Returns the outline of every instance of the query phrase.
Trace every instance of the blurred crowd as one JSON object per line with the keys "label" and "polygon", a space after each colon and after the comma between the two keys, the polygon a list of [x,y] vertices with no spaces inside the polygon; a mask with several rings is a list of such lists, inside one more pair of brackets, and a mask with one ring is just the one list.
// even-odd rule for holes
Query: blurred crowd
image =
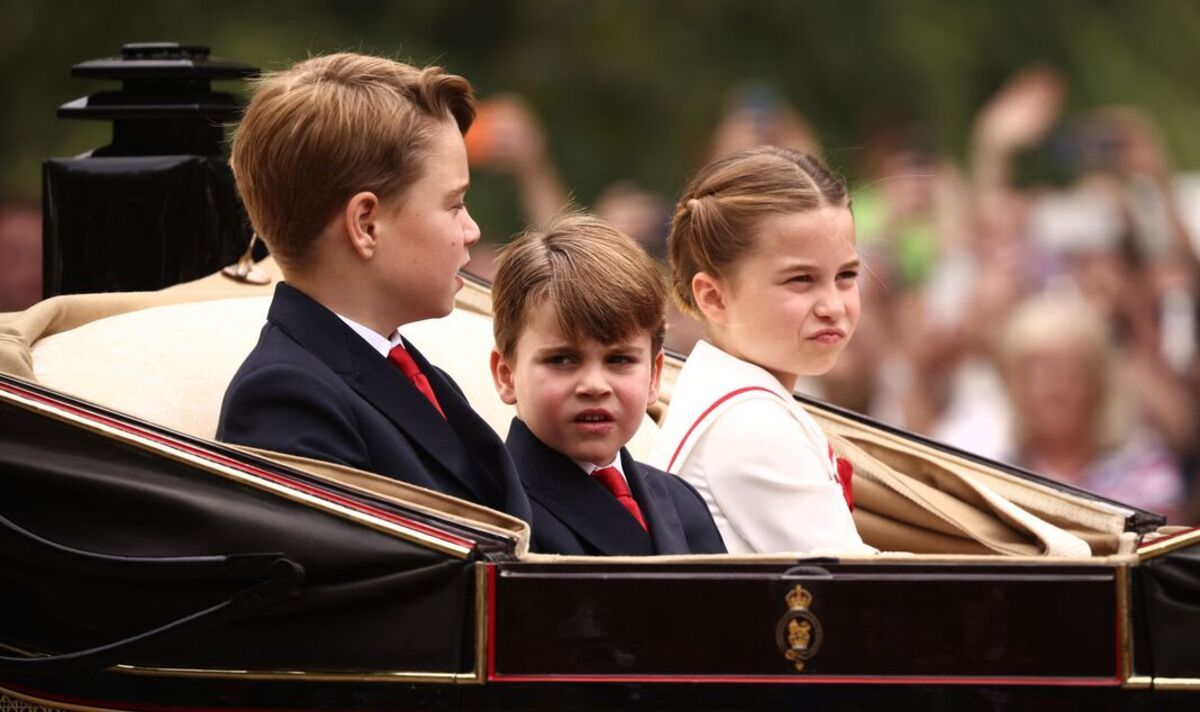
{"label": "blurred crowd", "polygon": [[[801,384],[800,390],[904,429],[1168,516],[1174,525],[1200,521],[1200,447],[1200,356],[1197,352],[1200,263],[1176,177],[1152,119],[1131,107],[1104,107],[1079,115],[1065,115],[1068,86],[1053,68],[1033,67],[1012,78],[977,112],[965,161],[937,154],[918,125],[881,126],[862,151],[852,198],[863,269],[863,315],[856,334],[834,372]],[[510,174],[529,223],[546,219],[571,199],[535,113],[521,98],[509,95],[486,99],[467,141],[473,168]],[[757,144],[780,145],[822,155],[821,141],[801,114],[768,85],[750,81],[733,89],[699,163]],[[622,179],[603,190],[590,208],[662,257],[673,199]],[[667,347],[687,353],[700,335],[698,323],[677,312],[672,315]],[[490,253],[484,248],[470,268],[488,276]]]}
{"label": "blurred crowd", "polygon": [[[962,161],[936,153],[919,125],[881,126],[862,148],[856,167],[830,160],[836,170],[857,170],[852,202],[863,268],[863,313],[856,335],[832,373],[801,384],[800,390],[899,427],[1169,516],[1170,524],[1200,522],[1200,411],[1197,309],[1200,304],[1200,221],[1189,220],[1188,205],[1152,119],[1131,107],[1104,107],[1077,116],[1064,113],[1068,89],[1064,78],[1052,69],[1037,66],[1015,76],[984,104],[975,118],[968,155]],[[514,182],[526,223],[543,222],[572,200],[538,117],[520,96],[504,95],[485,98],[466,142],[473,169],[503,173]],[[775,144],[822,155],[820,139],[803,116],[768,85],[751,81],[732,90],[707,145],[698,150],[696,165],[754,144]],[[0,208],[0,311],[25,308],[40,296],[40,211],[31,204]],[[655,193],[631,180],[620,180],[604,189],[588,207],[663,258],[674,196]],[[672,316],[667,347],[687,354],[701,333],[698,323],[676,311]],[[469,269],[489,278],[496,245],[479,245]]]}

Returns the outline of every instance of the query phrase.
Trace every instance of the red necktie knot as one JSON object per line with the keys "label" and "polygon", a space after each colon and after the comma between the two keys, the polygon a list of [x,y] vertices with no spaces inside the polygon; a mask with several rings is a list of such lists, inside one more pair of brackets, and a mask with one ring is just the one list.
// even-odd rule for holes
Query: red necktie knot
{"label": "red necktie knot", "polygon": [[592,476],[603,485],[636,520],[642,528],[648,532],[648,527],[637,503],[634,499],[623,475],[613,466],[593,470]]}
{"label": "red necktie knot", "polygon": [[387,358],[400,369],[400,370],[429,401],[444,419],[445,415],[427,378],[420,369],[411,355],[401,344],[391,348]]}

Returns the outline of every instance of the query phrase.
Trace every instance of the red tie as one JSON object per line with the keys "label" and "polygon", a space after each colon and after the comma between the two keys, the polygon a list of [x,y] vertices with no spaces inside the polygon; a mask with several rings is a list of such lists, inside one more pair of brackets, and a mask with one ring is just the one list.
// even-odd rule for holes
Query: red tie
{"label": "red tie", "polygon": [[592,476],[598,480],[638,522],[644,530],[648,531],[648,527],[638,505],[634,499],[622,474],[615,467],[599,468],[592,472]]}
{"label": "red tie", "polygon": [[409,352],[401,345],[397,345],[389,352],[388,357],[414,385],[430,402],[444,419],[445,415],[435,395],[427,378],[421,371]]}

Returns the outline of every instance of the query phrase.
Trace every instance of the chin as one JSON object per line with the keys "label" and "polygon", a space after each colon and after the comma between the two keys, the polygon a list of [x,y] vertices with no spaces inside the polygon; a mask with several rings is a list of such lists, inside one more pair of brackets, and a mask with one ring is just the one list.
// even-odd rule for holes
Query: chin
{"label": "chin", "polygon": [[827,363],[823,363],[818,365],[812,366],[808,369],[800,374],[800,375],[808,377],[816,377],[823,376],[833,369],[836,364],[836,358]]}
{"label": "chin", "polygon": [[802,368],[797,372],[802,376],[818,376],[823,375],[835,367],[842,351],[843,350],[839,349],[835,352],[826,351],[814,354],[810,354],[808,358],[803,359]]}
{"label": "chin", "polygon": [[455,309],[455,298],[452,296],[447,303],[440,304],[436,308],[431,310],[431,314],[428,318],[441,318],[449,315]]}
{"label": "chin", "polygon": [[568,456],[572,459],[581,462],[587,462],[601,466],[608,465],[616,456],[617,453],[588,448],[588,449],[576,451]]}

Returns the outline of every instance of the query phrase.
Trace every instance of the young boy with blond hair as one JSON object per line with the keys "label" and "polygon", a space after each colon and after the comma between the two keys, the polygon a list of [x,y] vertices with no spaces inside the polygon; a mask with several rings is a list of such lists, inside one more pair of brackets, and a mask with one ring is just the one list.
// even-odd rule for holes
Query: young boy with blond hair
{"label": "young boy with blond hair", "polygon": [[722,553],[726,549],[705,503],[694,489],[679,478],[635,462],[624,447],[642,424],[648,406],[657,400],[663,361],[666,289],[656,264],[629,238],[595,217],[578,214],[558,218],[543,229],[529,229],[505,249],[500,258],[493,291],[495,347],[490,362],[499,397],[518,410],[506,440],[530,499],[533,513],[533,550],[544,553],[606,555]]}
{"label": "young boy with blond hair", "polygon": [[467,499],[528,519],[529,506],[502,441],[469,406],[456,384],[400,336],[399,325],[449,314],[463,280],[457,275],[481,233],[463,203],[470,181],[463,137],[475,115],[471,84],[436,67],[420,69],[389,59],[344,53],[312,58],[262,78],[234,136],[231,161],[238,188],[253,225],[278,262],[285,279],[277,287],[260,340],[228,386],[220,417],[217,439],[349,465]]}

